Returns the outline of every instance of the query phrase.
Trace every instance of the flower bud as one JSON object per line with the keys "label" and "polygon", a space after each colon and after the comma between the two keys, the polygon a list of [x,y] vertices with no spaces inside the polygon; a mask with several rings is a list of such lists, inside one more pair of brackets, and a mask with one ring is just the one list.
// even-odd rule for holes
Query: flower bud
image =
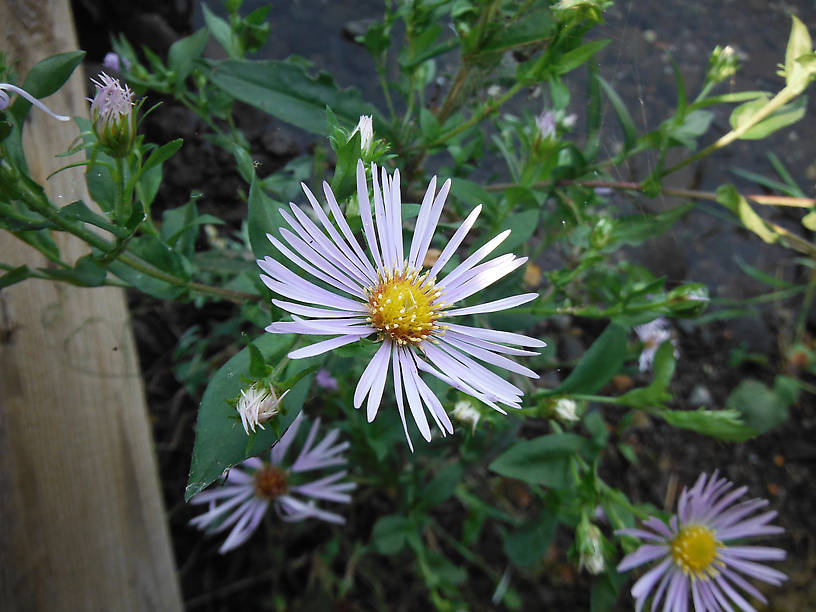
{"label": "flower bud", "polygon": [[579,570],[586,568],[589,573],[593,575],[597,575],[604,571],[606,566],[603,551],[603,537],[599,528],[588,520],[583,518],[576,529],[576,541],[579,558]]}
{"label": "flower bud", "polygon": [[373,116],[369,115],[361,115],[358,123],[351,135],[352,138],[355,133],[359,132],[361,136],[361,152],[364,158],[371,153],[373,141]]}
{"label": "flower bud", "polygon": [[94,131],[101,144],[107,147],[108,153],[117,158],[125,157],[131,150],[134,144],[136,135],[135,122],[133,108],[133,92],[127,86],[122,87],[117,79],[112,78],[103,72],[99,74],[99,81],[92,81],[97,90],[91,104],[91,117]]}
{"label": "flower bud", "polygon": [[694,317],[700,315],[705,309],[710,300],[707,287],[704,284],[695,283],[680,286],[674,289],[667,294],[667,301],[674,315],[688,317]]}
{"label": "flower bud", "polygon": [[706,77],[706,81],[714,83],[718,83],[729,78],[735,74],[738,68],[738,60],[737,55],[732,47],[728,46],[722,48],[718,45],[713,50],[710,57]]}
{"label": "flower bud", "polygon": [[608,245],[612,237],[614,227],[614,223],[609,217],[601,217],[597,222],[593,228],[590,235],[590,242],[592,247],[599,250]]}

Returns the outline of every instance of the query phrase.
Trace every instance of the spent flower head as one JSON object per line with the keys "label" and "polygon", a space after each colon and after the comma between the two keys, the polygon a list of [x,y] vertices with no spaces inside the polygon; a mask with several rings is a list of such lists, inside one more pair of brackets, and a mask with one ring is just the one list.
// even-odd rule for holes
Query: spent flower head
{"label": "spent flower head", "polygon": [[786,578],[785,574],[756,562],[784,560],[786,554],[783,549],[741,544],[744,539],[781,533],[783,528],[768,524],[777,516],[775,510],[750,516],[768,504],[767,500],[755,499],[737,502],[748,491],[745,486],[734,489],[734,485],[715,471],[711,476],[701,474],[690,491],[684,488],[679,498],[677,512],[667,524],[653,516],[644,521],[643,528],[620,529],[616,534],[632,536],[647,541],[634,552],[626,556],[616,568],[620,573],[653,561],[658,563],[639,578],[630,591],[636,602],[636,610],[640,611],[647,599],[652,596],[652,611],[664,601],[664,610],[687,612],[692,604],[696,612],[732,610],[733,606],[745,612],[754,610],[739,590],[765,603],[766,599],[745,577],[752,578],[774,585],[780,585]]}
{"label": "spent flower head", "polygon": [[481,416],[480,412],[467,400],[461,400],[455,403],[452,413],[452,416],[457,420],[466,425],[470,425],[474,433]]}
{"label": "spent flower head", "polygon": [[553,409],[555,417],[563,423],[574,423],[580,420],[577,403],[573,399],[567,398],[561,398],[557,400]]}
{"label": "spent flower head", "polygon": [[264,429],[263,423],[267,422],[281,412],[283,399],[290,390],[288,389],[278,397],[272,385],[265,386],[258,382],[254,382],[250,387],[241,390],[236,407],[246,433],[255,432],[257,427]]}
{"label": "spent flower head", "polygon": [[301,521],[307,518],[314,518],[337,524],[345,523],[345,519],[338,514],[317,507],[317,501],[350,503],[349,492],[356,487],[356,483],[343,481],[347,473],[344,469],[328,475],[311,479],[303,474],[344,465],[347,460],[341,455],[349,446],[348,442],[336,443],[340,432],[335,428],[315,445],[320,419],[315,420],[295,461],[286,461],[285,457],[296,436],[304,418],[301,412],[270,452],[268,461],[253,457],[230,469],[223,484],[197,494],[190,500],[190,504],[208,504],[208,511],[189,521],[192,525],[212,533],[220,532],[232,527],[231,532],[218,551],[224,553],[237,547],[246,541],[256,529],[271,504],[281,519],[290,522]]}
{"label": "spent flower head", "polygon": [[606,569],[606,563],[603,550],[604,548],[604,540],[601,531],[597,526],[584,517],[579,523],[576,529],[576,543],[579,559],[579,570],[586,569],[591,575],[598,575]]}
{"label": "spent flower head", "polygon": [[95,96],[91,100],[91,118],[95,134],[99,140],[113,157],[125,157],[132,149],[136,139],[135,116],[133,98],[133,92],[126,86],[122,86],[119,81],[102,72],[98,76],[98,80],[91,80],[97,90]]}
{"label": "spent flower head", "polygon": [[516,295],[476,305],[457,307],[453,305],[489,286],[526,263],[509,253],[480,264],[511,232],[505,231],[478,249],[447,274],[440,274],[476,221],[482,206],[474,207],[428,271],[422,268],[451,184],[448,179],[437,193],[436,177],[432,178],[421,204],[412,238],[406,245],[403,234],[399,170],[391,176],[371,164],[374,216],[363,162],[357,162],[357,193],[367,255],[353,234],[328,183],[322,185],[333,220],[305,184],[303,188],[319,227],[301,208],[290,203],[290,211],[279,211],[290,228],[281,228],[281,240],[267,233],[267,237],[286,260],[331,288],[322,287],[270,257],[257,261],[264,273],[260,277],[270,290],[287,300],[273,299],[275,305],[293,315],[293,320],[274,322],[265,329],[272,333],[334,336],[289,353],[291,359],[314,356],[371,336],[381,344],[359,380],[353,397],[356,409],[367,399],[367,419],[372,422],[379,409],[390,369],[394,383],[397,407],[408,443],[412,447],[405,417],[405,401],[422,436],[430,442],[431,432],[425,413],[426,409],[444,435],[454,430],[443,405],[420,375],[426,373],[504,413],[501,405],[520,409],[523,391],[476,360],[535,379],[538,374],[507,357],[538,354],[515,346],[543,347],[545,342],[518,334],[442,321],[461,316],[506,310],[538,298],[537,292]]}

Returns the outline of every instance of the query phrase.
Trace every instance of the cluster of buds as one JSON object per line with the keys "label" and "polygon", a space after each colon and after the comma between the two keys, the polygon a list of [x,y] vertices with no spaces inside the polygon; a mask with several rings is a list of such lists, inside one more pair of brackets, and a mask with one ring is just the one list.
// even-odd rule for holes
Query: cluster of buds
{"label": "cluster of buds", "polygon": [[133,96],[133,92],[126,86],[122,86],[119,81],[102,72],[98,75],[98,80],[92,80],[97,92],[91,101],[91,117],[94,131],[101,144],[105,146],[109,154],[116,158],[123,158],[132,150],[136,135]]}
{"label": "cluster of buds", "polygon": [[710,56],[706,76],[706,81],[715,84],[723,81],[731,77],[737,72],[739,65],[738,58],[734,49],[730,46],[720,47],[719,45],[715,47]]}

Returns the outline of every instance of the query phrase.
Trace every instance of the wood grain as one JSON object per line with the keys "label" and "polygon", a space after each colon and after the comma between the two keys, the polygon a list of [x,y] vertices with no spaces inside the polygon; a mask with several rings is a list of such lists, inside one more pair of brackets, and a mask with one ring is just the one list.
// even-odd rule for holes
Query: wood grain
{"label": "wood grain", "polygon": [[[166,522],[140,372],[123,292],[112,288],[81,288],[34,279],[0,291],[0,603],[3,610],[181,610],[181,598]],[[23,76],[34,63],[54,53],[78,48],[68,0],[0,0],[0,48]],[[24,135],[31,173],[39,182],[67,161],[53,156],[66,150],[78,133],[75,123],[61,123],[33,109]],[[87,82],[80,68],[62,90],[45,101],[56,113],[87,116]],[[81,199],[90,204],[81,169],[60,173],[47,182],[46,192],[57,205]],[[5,232],[0,236],[0,260],[16,265],[46,266],[46,259]],[[65,260],[73,261],[88,251],[84,245],[71,237],[55,236]]]}

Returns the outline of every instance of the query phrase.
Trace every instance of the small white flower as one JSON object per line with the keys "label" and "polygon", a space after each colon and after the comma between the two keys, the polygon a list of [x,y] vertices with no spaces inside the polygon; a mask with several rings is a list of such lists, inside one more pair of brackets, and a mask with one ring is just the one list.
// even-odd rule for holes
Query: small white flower
{"label": "small white flower", "polygon": [[464,424],[472,426],[472,431],[474,431],[482,415],[476,410],[470,402],[466,400],[459,400],[454,406],[452,413],[453,417]]}
{"label": "small white flower", "polygon": [[678,357],[678,352],[676,348],[676,341],[672,336],[671,325],[663,316],[656,319],[643,325],[635,326],[634,330],[639,338],[643,345],[642,351],[639,357],[639,370],[644,373],[652,368],[656,352],[665,341],[670,340],[675,347],[674,356]]}
{"label": "small white flower", "polygon": [[579,421],[580,417],[577,411],[577,405],[574,400],[567,398],[559,398],[555,404],[554,411],[557,418],[563,422],[571,423]]}
{"label": "small white flower", "polygon": [[255,432],[257,427],[265,429],[262,423],[269,421],[281,411],[283,398],[288,394],[289,390],[285,391],[280,397],[277,396],[273,387],[261,387],[257,382],[248,388],[241,390],[241,394],[236,407],[246,433]]}
{"label": "small white flower", "polygon": [[364,154],[369,153],[373,140],[373,116],[369,115],[361,115],[358,123],[351,135],[353,136],[355,133],[359,132],[361,136],[361,152]]}

